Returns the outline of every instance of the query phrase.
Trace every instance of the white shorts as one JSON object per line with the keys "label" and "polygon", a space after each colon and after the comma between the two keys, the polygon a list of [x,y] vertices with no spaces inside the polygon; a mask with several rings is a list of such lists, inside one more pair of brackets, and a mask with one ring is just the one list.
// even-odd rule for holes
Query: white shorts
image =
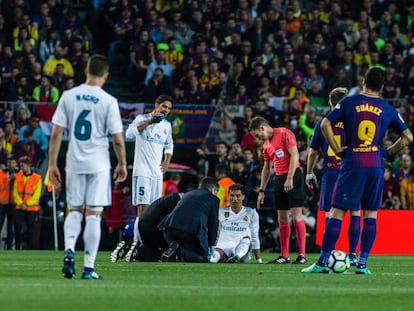
{"label": "white shorts", "polygon": [[[238,244],[239,244],[239,240],[237,243],[232,242],[228,243],[220,243],[220,241],[218,241],[217,246],[216,244],[215,248],[219,248],[223,250],[227,257],[231,257],[235,255],[235,250]],[[245,263],[249,262],[251,260],[251,256],[252,256],[251,250],[249,250],[247,254],[242,258],[241,259],[242,262]]]}
{"label": "white shorts", "polygon": [[137,176],[133,176],[132,181],[132,206],[144,205],[148,205],[156,200],[161,197],[162,193],[162,179],[156,179],[148,177]]}
{"label": "white shorts", "polygon": [[79,207],[96,206],[98,207],[111,206],[111,179],[110,170],[106,171],[102,171],[94,174],[79,174],[67,172],[66,175],[66,185],[67,201],[70,206],[75,208]]}

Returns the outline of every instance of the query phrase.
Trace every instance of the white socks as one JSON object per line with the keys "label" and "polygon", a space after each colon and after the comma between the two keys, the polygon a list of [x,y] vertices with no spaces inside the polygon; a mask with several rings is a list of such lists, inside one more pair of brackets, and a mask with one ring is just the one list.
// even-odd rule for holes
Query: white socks
{"label": "white socks", "polygon": [[216,250],[215,249],[210,259],[210,263],[218,263],[220,261],[221,257],[220,253]]}
{"label": "white socks", "polygon": [[141,241],[141,237],[139,231],[138,225],[139,219],[139,217],[136,217],[134,224],[134,240]]}
{"label": "white socks", "polygon": [[65,220],[64,225],[64,234],[65,250],[71,249],[74,253],[75,251],[75,247],[77,239],[81,231],[81,228],[83,217],[82,213],[78,211],[70,211]]}
{"label": "white socks", "polygon": [[84,259],[84,267],[93,268],[99,247],[101,235],[101,216],[97,215],[89,215],[85,217],[86,223],[83,235],[84,245],[85,250]]}

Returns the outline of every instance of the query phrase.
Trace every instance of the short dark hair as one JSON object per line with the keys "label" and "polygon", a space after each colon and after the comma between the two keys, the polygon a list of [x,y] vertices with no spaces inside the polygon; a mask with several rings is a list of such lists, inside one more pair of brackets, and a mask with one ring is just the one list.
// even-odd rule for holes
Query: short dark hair
{"label": "short dark hair", "polygon": [[199,184],[199,189],[203,189],[211,191],[215,189],[216,191],[219,187],[217,180],[215,178],[207,176],[202,179]]}
{"label": "short dark hair", "polygon": [[109,72],[109,63],[106,57],[102,55],[96,54],[98,55],[91,56],[88,61],[87,66],[89,72],[92,76],[99,77],[103,77],[105,73]]}
{"label": "short dark hair", "polygon": [[225,164],[217,164],[215,167],[215,172],[221,175],[225,174],[227,175],[228,168],[227,167]]}
{"label": "short dark hair", "polygon": [[385,72],[381,69],[378,67],[372,67],[366,72],[365,77],[365,83],[367,88],[371,90],[379,92],[384,83],[386,78],[385,76]]}
{"label": "short dark hair", "polygon": [[239,183],[238,183],[231,185],[229,188],[229,192],[232,191],[237,191],[239,190],[243,193],[241,194],[245,194],[245,186]]}
{"label": "short dark hair", "polygon": [[159,104],[165,101],[170,101],[173,105],[174,103],[174,101],[172,97],[168,95],[162,94],[164,95],[160,95],[156,98],[155,103]]}

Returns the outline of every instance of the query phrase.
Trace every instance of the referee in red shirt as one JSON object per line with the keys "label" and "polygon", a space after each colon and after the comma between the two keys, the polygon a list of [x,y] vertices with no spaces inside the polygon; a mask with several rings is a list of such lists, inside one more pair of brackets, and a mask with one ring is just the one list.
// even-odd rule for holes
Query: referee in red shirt
{"label": "referee in red shirt", "polygon": [[263,141],[263,158],[264,162],[261,177],[261,183],[257,203],[258,210],[264,201],[266,187],[269,181],[272,163],[275,171],[274,196],[276,209],[278,214],[280,246],[282,255],[268,263],[285,264],[290,263],[289,253],[290,227],[290,214],[292,218],[295,228],[298,246],[298,256],[291,264],[306,264],[307,260],[305,255],[306,229],[302,216],[302,208],[305,202],[305,185],[303,173],[300,167],[299,156],[296,139],[294,133],[286,128],[272,128],[264,118],[260,117],[255,117],[250,121],[249,129],[252,135],[257,139]]}

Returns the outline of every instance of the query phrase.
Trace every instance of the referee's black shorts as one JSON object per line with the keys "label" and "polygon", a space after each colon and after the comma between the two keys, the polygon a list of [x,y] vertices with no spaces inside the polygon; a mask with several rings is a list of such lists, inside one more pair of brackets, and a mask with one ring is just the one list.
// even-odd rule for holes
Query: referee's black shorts
{"label": "referee's black shorts", "polygon": [[288,210],[291,208],[304,206],[306,198],[306,193],[304,177],[302,170],[299,168],[297,168],[294,174],[293,179],[293,189],[288,192],[284,191],[284,185],[286,181],[287,174],[279,175],[275,175],[274,180],[274,190],[275,208],[278,210]]}

